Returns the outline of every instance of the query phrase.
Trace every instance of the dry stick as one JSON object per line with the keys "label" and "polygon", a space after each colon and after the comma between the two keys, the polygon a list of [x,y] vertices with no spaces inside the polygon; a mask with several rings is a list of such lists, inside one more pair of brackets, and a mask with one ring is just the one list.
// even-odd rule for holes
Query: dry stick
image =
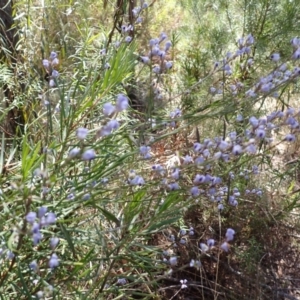
{"label": "dry stick", "polygon": [[174,299],[181,290],[180,288],[169,300],[170,300]]}
{"label": "dry stick", "polygon": [[[218,253],[217,263],[216,270],[215,286],[214,293],[214,299],[217,299],[218,298],[217,285],[218,280],[219,266],[220,256],[220,252],[221,252],[219,248]],[[221,217],[219,212],[219,219],[218,217],[219,221],[219,243],[221,243],[221,238],[222,240],[221,233],[221,228],[222,230],[221,223]]]}

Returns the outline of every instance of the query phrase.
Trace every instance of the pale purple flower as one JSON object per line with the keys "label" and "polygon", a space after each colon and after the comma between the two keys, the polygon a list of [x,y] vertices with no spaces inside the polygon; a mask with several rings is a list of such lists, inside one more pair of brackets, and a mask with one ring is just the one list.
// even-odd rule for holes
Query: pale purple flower
{"label": "pale purple flower", "polygon": [[170,235],[169,239],[171,242],[175,242],[175,237],[172,233],[172,235]]}
{"label": "pale purple flower", "polygon": [[154,165],[152,166],[152,170],[155,171],[161,175],[162,175],[166,172],[165,171],[161,165],[159,164]]}
{"label": "pale purple flower", "polygon": [[202,164],[206,161],[205,160],[204,158],[200,156],[201,157],[199,157],[195,159],[195,164],[197,165]]}
{"label": "pale purple flower", "polygon": [[180,188],[177,182],[173,182],[175,183],[170,183],[168,186],[169,190],[172,191],[179,190]]}
{"label": "pale purple flower", "polygon": [[158,74],[160,74],[161,70],[160,66],[156,66],[152,69],[153,73]]}
{"label": "pale purple flower", "polygon": [[97,133],[98,136],[101,137],[106,136],[111,134],[112,130],[111,128],[106,125],[102,127]]}
{"label": "pale purple flower", "polygon": [[176,168],[171,175],[173,179],[178,180],[180,176],[180,169]]}
{"label": "pale purple flower", "polygon": [[34,235],[34,233],[38,233],[40,229],[40,224],[36,222],[35,221],[32,225],[31,231]]}
{"label": "pale purple flower", "polygon": [[263,139],[265,137],[266,133],[264,129],[260,128],[258,128],[255,133],[257,138]]}
{"label": "pale purple flower", "polygon": [[300,49],[299,48],[293,53],[292,58],[292,59],[296,60],[300,58]]}
{"label": "pale purple flower", "polygon": [[296,138],[294,134],[287,134],[284,139],[284,140],[289,142],[293,142],[297,139]]}
{"label": "pale purple flower", "polygon": [[159,43],[166,39],[167,38],[167,34],[163,32],[160,34]]}
{"label": "pale purple flower", "polygon": [[35,247],[41,240],[42,238],[42,235],[40,231],[37,232],[32,235],[32,240]]}
{"label": "pale purple flower", "polygon": [[245,47],[241,50],[243,50],[244,54],[250,54],[251,50],[251,48],[249,47]]}
{"label": "pale purple flower", "polygon": [[59,77],[59,72],[57,70],[53,70],[51,75],[52,75],[53,78],[55,78]]}
{"label": "pale purple flower", "polygon": [[213,239],[208,239],[207,241],[207,245],[210,249],[211,248],[214,246],[215,242],[215,240]]}
{"label": "pale purple flower", "polygon": [[195,234],[194,229],[193,227],[190,227],[189,231],[189,235],[192,236]]}
{"label": "pale purple flower", "polygon": [[298,123],[295,118],[291,117],[288,117],[286,121],[286,124],[292,126],[293,127],[298,124]]}
{"label": "pale purple flower", "polygon": [[165,51],[160,50],[158,54],[158,56],[162,59],[164,59],[166,54]]}
{"label": "pale purple flower", "polygon": [[106,127],[112,131],[118,129],[119,127],[119,122],[117,120],[113,119],[114,120],[110,120],[107,124]]}
{"label": "pale purple flower", "polygon": [[49,261],[49,267],[52,269],[56,267],[58,267],[59,263],[58,257],[54,252],[51,256],[50,260]]}
{"label": "pale purple flower", "polygon": [[90,131],[86,128],[78,128],[76,131],[76,135],[79,140],[84,140],[87,136],[89,132]]}
{"label": "pale purple flower", "polygon": [[82,200],[86,201],[90,199],[91,197],[92,196],[88,193],[87,193],[83,195]]}
{"label": "pale purple flower", "polygon": [[37,216],[38,215],[34,212],[29,212],[26,216],[26,221],[31,224],[33,225],[34,222]]}
{"label": "pale purple flower", "polygon": [[173,63],[170,61],[166,61],[165,64],[166,69],[171,69],[173,67]]}
{"label": "pale purple flower", "polygon": [[58,57],[57,53],[53,51],[50,53],[50,58],[49,56],[50,60],[52,60]]}
{"label": "pale purple flower", "polygon": [[199,143],[195,143],[193,147],[195,152],[199,152],[203,149],[203,145]]}
{"label": "pale purple flower", "polygon": [[50,87],[54,87],[56,85],[54,80],[52,79],[50,79],[49,84]]}
{"label": "pale purple flower", "polygon": [[51,237],[53,238],[50,238],[50,246],[53,251],[57,246],[59,242],[59,238],[55,237]]}
{"label": "pale purple flower", "polygon": [[126,25],[122,25],[121,28],[121,30],[124,34],[127,30],[127,26]]}
{"label": "pale purple flower", "polygon": [[50,64],[49,60],[45,59],[43,59],[42,63],[44,67],[44,68],[49,69],[50,65]]}
{"label": "pale purple flower", "polygon": [[286,115],[293,115],[295,113],[295,109],[292,107],[288,107],[286,110]]}
{"label": "pale purple flower", "polygon": [[190,191],[191,195],[194,197],[196,197],[200,195],[200,191],[198,187],[195,186],[191,188]]}
{"label": "pale purple flower", "polygon": [[224,209],[224,205],[221,203],[219,203],[218,206],[218,210],[221,211]]}
{"label": "pale purple flower", "polygon": [[292,39],[291,42],[292,47],[295,49],[299,48],[300,44],[300,39],[297,37],[296,37]]}
{"label": "pale purple flower", "polygon": [[231,68],[228,64],[224,66],[224,70],[226,75],[231,75],[232,73],[232,72]]}
{"label": "pale purple flower", "polygon": [[239,38],[237,42],[239,48],[242,48],[244,44],[244,38]]}
{"label": "pale purple flower", "polygon": [[223,140],[219,142],[218,147],[221,151],[226,151],[230,145],[229,144],[229,143]]}
{"label": "pale purple flower", "polygon": [[121,94],[120,93],[117,97],[116,104],[116,111],[119,112],[120,112],[127,109],[129,105],[128,99],[125,95]]}
{"label": "pale purple flower", "polygon": [[147,56],[141,56],[140,58],[141,62],[145,64],[149,64],[150,62],[150,58]]}
{"label": "pale purple flower", "polygon": [[143,22],[143,18],[141,17],[139,17],[137,18],[135,23],[138,24],[142,23]]}
{"label": "pale purple flower", "polygon": [[34,271],[35,273],[37,271],[38,267],[37,261],[36,260],[32,261],[29,265],[30,269]]}
{"label": "pale purple flower", "polygon": [[145,156],[150,152],[151,148],[148,146],[143,145],[143,146],[140,147],[140,154],[144,156]]}
{"label": "pale purple flower", "polygon": [[224,242],[220,247],[223,251],[228,252],[229,250],[229,244],[226,242]]}
{"label": "pale purple flower", "polygon": [[132,185],[136,185],[140,186],[144,184],[145,184],[145,182],[143,178],[140,176],[139,175],[135,176],[131,181],[130,179],[130,184]]}
{"label": "pale purple flower", "polygon": [[249,90],[244,94],[248,97],[255,98],[257,95],[254,91],[250,89],[251,90]]}
{"label": "pale purple flower", "polygon": [[56,216],[53,212],[49,212],[46,217],[46,224],[49,225],[54,224],[56,221]]}
{"label": "pale purple flower", "polygon": [[159,39],[155,38],[154,39],[150,39],[149,43],[151,47],[154,47],[155,46],[159,43]]}
{"label": "pale purple flower", "polygon": [[71,149],[68,155],[68,157],[72,159],[73,158],[77,157],[78,156],[80,152],[80,148],[76,147],[72,149]]}
{"label": "pale purple flower", "polygon": [[191,156],[189,155],[185,155],[187,156],[183,157],[183,164],[188,164],[193,162],[193,160]]}
{"label": "pale purple flower", "polygon": [[185,278],[184,280],[180,280],[181,285],[181,289],[184,289],[188,287],[187,285],[187,281]]}
{"label": "pale purple flower", "polygon": [[177,264],[177,257],[173,256],[174,257],[170,257],[169,262],[171,266],[176,266]]}
{"label": "pale purple flower", "polygon": [[185,238],[181,238],[179,242],[180,244],[185,245],[186,243],[186,239]]}
{"label": "pale purple flower", "polygon": [[180,229],[180,233],[179,231],[180,235],[186,235],[187,233],[188,232],[184,229]]}
{"label": "pale purple flower", "polygon": [[213,185],[217,185],[221,183],[222,181],[223,180],[219,177],[215,176],[211,178],[211,184]]}
{"label": "pale purple flower", "polygon": [[203,153],[202,153],[205,158],[208,158],[210,155],[210,151],[208,149],[204,149]]}
{"label": "pale purple flower", "polygon": [[140,13],[141,9],[141,7],[134,7],[136,8],[132,9],[132,12],[135,17]]}
{"label": "pale purple flower", "polygon": [[42,218],[46,213],[47,211],[47,207],[43,206],[39,208],[38,213],[38,218]]}
{"label": "pale purple flower", "polygon": [[[237,200],[234,198],[233,198],[229,200],[229,204],[232,206],[236,207],[238,204]],[[232,197],[231,195],[229,198]]]}
{"label": "pale purple flower", "polygon": [[210,249],[209,248],[205,243],[200,243],[200,247],[201,251],[205,253],[206,252]]}
{"label": "pale purple flower", "polygon": [[213,157],[215,160],[219,160],[222,156],[222,152],[220,151],[218,152],[216,152],[213,156]]}
{"label": "pale purple flower", "polygon": [[128,36],[125,38],[125,42],[128,43],[130,43],[132,41],[132,37]]}
{"label": "pale purple flower", "polygon": [[12,260],[15,256],[15,255],[12,251],[8,251],[7,254],[7,259]]}
{"label": "pale purple flower", "polygon": [[225,235],[227,243],[228,241],[232,241],[234,239],[235,231],[233,230],[234,229],[228,228]]}
{"label": "pale purple flower", "polygon": [[275,62],[278,62],[280,59],[280,54],[278,53],[273,53],[270,57],[271,60]]}
{"label": "pale purple flower", "polygon": [[[59,64],[59,59],[57,58],[55,58],[53,59],[51,64],[53,65],[51,66],[55,66]],[[52,76],[53,76],[53,75],[52,74]]]}
{"label": "pale purple flower", "polygon": [[262,85],[260,89],[261,92],[264,93],[269,93],[272,88],[274,87],[273,83],[269,82],[267,83]]}
{"label": "pale purple flower", "polygon": [[125,285],[127,282],[128,281],[124,278],[120,278],[117,280],[117,284],[120,285]]}
{"label": "pale purple flower", "polygon": [[199,260],[195,260],[193,258],[190,262],[190,267],[194,267],[198,269],[201,267],[201,262]]}
{"label": "pale purple flower", "polygon": [[195,177],[193,182],[196,184],[198,184],[205,183],[206,179],[205,175],[203,175],[197,174]]}
{"label": "pale purple flower", "polygon": [[235,132],[230,132],[228,135],[231,141],[235,141],[237,137],[237,133],[234,131]]}
{"label": "pale purple flower", "polygon": [[149,55],[150,56],[155,56],[159,55],[160,51],[161,51],[159,47],[158,46],[154,46],[151,51]]}
{"label": "pale purple flower", "polygon": [[241,146],[237,144],[236,146],[235,144],[232,150],[233,155],[237,155],[235,156],[242,154],[243,151]]}
{"label": "pale purple flower", "polygon": [[247,60],[247,65],[250,67],[252,64],[253,66],[254,60],[251,58]]}
{"label": "pale purple flower", "polygon": [[93,149],[89,149],[83,152],[81,157],[82,159],[82,160],[86,161],[90,161],[96,158],[96,155],[94,150]]}
{"label": "pale purple flower", "polygon": [[209,90],[209,92],[213,95],[217,93],[217,89],[214,87],[210,87]]}

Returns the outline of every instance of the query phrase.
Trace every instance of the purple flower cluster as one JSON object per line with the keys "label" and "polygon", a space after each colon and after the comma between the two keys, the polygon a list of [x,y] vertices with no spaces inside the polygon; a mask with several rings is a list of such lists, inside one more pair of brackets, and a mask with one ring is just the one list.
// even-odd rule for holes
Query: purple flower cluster
{"label": "purple flower cluster", "polygon": [[[55,224],[56,220],[56,215],[52,212],[48,212],[47,207],[43,206],[39,208],[37,213],[32,211],[28,213],[25,217],[26,221],[31,225],[30,233],[32,238],[33,244],[35,246],[40,243],[43,237],[43,236],[40,230],[51,225]],[[57,254],[53,253],[49,261],[49,267],[52,268],[58,266],[58,259]],[[50,247],[53,251],[59,243],[59,239],[56,237],[52,237],[50,240]],[[30,262],[30,268],[35,271],[37,270],[38,266],[36,261]]]}
{"label": "purple flower cluster", "polygon": [[[248,98],[255,98],[260,95],[262,96],[272,94],[273,97],[277,98],[278,96],[277,90],[284,85],[292,82],[300,76],[300,68],[289,63],[280,63],[281,58],[279,53],[274,53],[270,55],[270,60],[276,64],[275,68],[268,74],[262,77],[249,89],[243,94]],[[224,58],[222,62],[216,62],[214,66],[214,71],[222,71],[227,76],[232,75],[232,69],[231,62],[236,58],[242,56],[245,58],[245,63],[240,67],[244,70],[251,68],[254,63],[253,58],[250,58],[251,51],[251,47],[254,43],[254,39],[252,35],[249,35],[245,38],[240,38],[238,41],[238,48],[235,53],[227,53],[226,58]],[[291,60],[296,60],[300,59],[300,45],[299,38],[294,38],[291,40],[292,50]],[[236,95],[240,92],[244,91],[244,84],[239,81],[228,85],[228,89],[232,95]],[[223,94],[223,83],[219,86],[211,86],[208,91],[213,95]]]}
{"label": "purple flower cluster", "polygon": [[[140,61],[144,64],[149,66],[154,58],[158,58],[158,63],[152,67],[152,72],[156,74],[161,74],[168,70],[170,70],[173,66],[173,65],[172,61],[167,61],[166,56],[172,45],[171,41],[167,40],[167,36],[165,33],[161,33],[159,37],[158,38],[154,38],[149,41],[150,50],[148,54],[149,55],[140,56]],[[162,43],[166,41],[164,44]]]}
{"label": "purple flower cluster", "polygon": [[57,53],[52,51],[50,54],[50,55],[49,59],[43,59],[42,63],[49,77],[49,85],[50,87],[54,87],[56,84],[55,79],[59,76],[59,72],[54,68],[59,64],[59,61]]}
{"label": "purple flower cluster", "polygon": [[[226,252],[228,252],[230,246],[228,242],[233,241],[234,237],[234,235],[237,233],[232,228],[228,228],[225,235],[225,241],[218,247],[221,249]],[[201,252],[205,253],[209,251],[213,248],[217,246],[214,245],[216,244],[214,239],[208,239],[206,243],[201,242],[199,245]],[[189,265],[194,266],[194,262],[192,265],[192,263]]]}
{"label": "purple flower cluster", "polygon": [[[104,104],[103,107],[103,114],[108,117],[113,115],[115,113],[121,112],[125,110],[129,107],[129,103],[128,99],[125,95],[121,94],[120,93],[117,97],[115,106],[109,102]],[[110,119],[101,129],[97,132],[98,137],[103,137],[111,134],[111,133],[119,128],[119,122],[115,119]]]}
{"label": "purple flower cluster", "polygon": [[[162,186],[168,191],[174,191],[182,188],[189,191],[189,195],[198,202],[201,199],[207,199],[212,202],[216,203],[218,211],[223,211],[226,202],[230,206],[237,207],[241,196],[245,197],[253,195],[261,196],[263,192],[260,188],[255,188],[246,186],[241,190],[234,186],[228,187],[228,179],[232,182],[237,175],[251,185],[250,176],[259,175],[259,169],[257,165],[252,165],[250,170],[242,169],[236,174],[232,171],[227,174],[218,175],[214,175],[215,167],[219,162],[226,163],[236,163],[243,155],[252,159],[261,154],[260,145],[262,141],[270,147],[273,147],[275,133],[278,134],[279,129],[289,131],[279,142],[293,142],[300,131],[299,121],[300,111],[290,107],[284,111],[276,111],[259,118],[252,116],[248,119],[248,127],[245,119],[241,116],[245,125],[244,133],[238,133],[234,131],[228,133],[227,137],[206,138],[201,142],[194,143],[193,150],[188,154],[181,158],[182,168],[178,166],[170,167],[169,176],[166,176],[168,170],[159,164],[153,165],[152,170],[158,176],[162,178]],[[188,186],[183,178],[187,175],[182,174],[185,169],[190,170],[192,169],[197,171],[190,180],[194,185]],[[150,158],[150,146],[142,146],[139,153],[145,158]],[[129,180],[132,185],[141,185],[145,183],[145,180],[138,176]],[[172,116],[177,117],[181,112],[177,109]]]}
{"label": "purple flower cluster", "polygon": [[25,218],[28,223],[31,224],[31,230],[32,238],[34,246],[35,246],[40,242],[42,238],[42,233],[39,231],[44,227],[46,227],[55,223],[56,221],[56,215],[52,212],[47,212],[47,207],[43,206],[39,208],[38,213],[34,212],[29,212],[26,216]]}
{"label": "purple flower cluster", "polygon": [[[115,113],[121,112],[127,109],[129,105],[128,98],[122,94],[118,94],[115,105],[109,102],[103,105],[103,114],[108,117],[113,115]],[[91,149],[87,149],[83,151],[80,147],[74,147],[69,151],[68,156],[69,159],[72,159],[80,157],[84,161],[90,161],[96,158],[95,150]],[[109,135],[114,131],[118,129],[120,125],[117,119],[110,119],[106,124],[99,129],[97,133],[97,137],[103,137]],[[86,139],[89,133],[89,129],[80,127],[76,131],[76,136],[78,140],[82,141]]]}

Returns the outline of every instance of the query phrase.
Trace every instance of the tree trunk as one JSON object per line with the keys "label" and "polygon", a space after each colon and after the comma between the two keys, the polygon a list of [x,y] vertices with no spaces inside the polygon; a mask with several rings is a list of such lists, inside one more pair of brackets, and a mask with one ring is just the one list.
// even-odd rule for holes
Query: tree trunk
{"label": "tree trunk", "polygon": [[[0,48],[1,46],[0,55],[0,63],[7,65],[8,68],[11,69],[14,76],[18,76],[17,72],[18,54],[16,48],[18,41],[18,37],[17,30],[14,23],[13,16],[13,0],[0,0]],[[4,99],[1,101],[5,108],[9,108],[10,107],[3,125],[4,126],[0,128],[4,131],[7,138],[14,138],[19,135],[23,132],[24,124],[24,118],[22,108],[18,105],[11,106],[15,99],[15,94],[22,91],[22,86],[20,85],[18,83],[18,77],[14,81],[19,85],[13,88],[9,87],[7,83],[3,82],[2,89],[3,89]]]}

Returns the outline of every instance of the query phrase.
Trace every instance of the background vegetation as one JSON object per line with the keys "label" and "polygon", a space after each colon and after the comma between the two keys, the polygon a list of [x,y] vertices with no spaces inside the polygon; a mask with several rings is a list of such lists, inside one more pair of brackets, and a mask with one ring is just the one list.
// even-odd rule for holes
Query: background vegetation
{"label": "background vegetation", "polygon": [[1,86],[0,143],[0,299],[299,299],[299,260],[299,109],[298,105],[300,66],[299,1],[256,0],[214,1],[197,0],[165,1],[61,1],[46,0],[42,1],[0,1],[1,26],[0,79]]}

